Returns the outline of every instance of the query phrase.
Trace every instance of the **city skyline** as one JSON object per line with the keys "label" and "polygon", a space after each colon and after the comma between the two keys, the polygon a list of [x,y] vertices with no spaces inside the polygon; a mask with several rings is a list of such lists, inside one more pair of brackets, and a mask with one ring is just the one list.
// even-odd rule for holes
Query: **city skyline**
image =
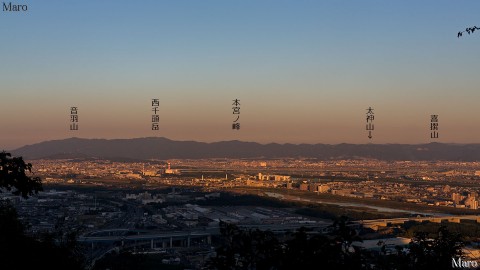
{"label": "city skyline", "polygon": [[[0,21],[5,27],[0,45],[4,54],[0,68],[1,92],[0,101],[1,149],[11,149],[43,141],[73,137],[117,139],[159,136],[172,139],[210,142],[235,140],[265,143],[397,143],[412,144],[434,142],[457,143],[480,143],[480,109],[476,103],[480,96],[476,87],[480,81],[476,73],[480,65],[480,57],[476,52],[480,36],[476,33],[458,38],[456,33],[479,22],[475,10],[480,4],[475,2],[429,1],[362,2],[258,1],[225,2],[221,1],[144,1],[140,9],[125,1],[66,3],[59,1],[45,1],[41,3],[29,1],[27,12],[17,13],[0,12]],[[151,101],[154,97],[159,99],[160,131],[151,131]],[[233,99],[239,99],[241,104],[241,130],[231,130]],[[371,106],[375,113],[375,128],[372,139],[368,139],[365,127],[365,112]],[[78,106],[79,131],[68,130],[71,106]],[[430,139],[430,115],[439,115],[439,139]]]}

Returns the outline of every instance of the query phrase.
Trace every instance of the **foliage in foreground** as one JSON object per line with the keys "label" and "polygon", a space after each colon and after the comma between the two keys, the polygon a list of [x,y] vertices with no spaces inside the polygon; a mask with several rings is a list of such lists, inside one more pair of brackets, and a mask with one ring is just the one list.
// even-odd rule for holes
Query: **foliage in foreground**
{"label": "foliage in foreground", "polygon": [[[0,250],[1,258],[0,265],[1,269],[69,269],[73,270],[78,269],[84,269],[85,264],[83,255],[76,240],[76,235],[73,233],[63,233],[60,229],[54,234],[45,234],[34,237],[30,236],[25,233],[25,227],[18,218],[16,210],[9,202],[0,200]],[[0,152],[0,192],[5,191],[10,191],[15,195],[19,195],[26,198],[43,190],[40,177],[31,177],[27,174],[31,173],[33,166],[29,163],[25,163],[22,157],[11,157],[11,153]]]}
{"label": "foliage in foreground", "polygon": [[413,269],[452,269],[451,258],[459,258],[462,254],[462,240],[459,235],[449,232],[445,227],[441,227],[434,238],[428,238],[426,233],[417,233],[410,243],[406,248],[396,247],[394,252],[387,252],[386,246],[379,243],[379,251],[366,250],[357,246],[353,243],[361,240],[355,230],[351,227],[345,218],[341,218],[331,228],[331,233],[310,235],[305,229],[301,229],[282,242],[271,231],[249,230],[243,230],[234,225],[223,222],[220,224],[221,230],[221,244],[217,249],[216,256],[207,261],[204,269],[325,269],[374,269],[385,270],[390,269],[394,270]]}
{"label": "foliage in foreground", "polygon": [[75,234],[46,234],[36,237],[26,235],[23,224],[18,220],[17,214],[15,208],[8,203],[0,201],[0,254],[2,254],[1,267],[3,269],[84,269],[84,262],[82,252],[78,247]]}

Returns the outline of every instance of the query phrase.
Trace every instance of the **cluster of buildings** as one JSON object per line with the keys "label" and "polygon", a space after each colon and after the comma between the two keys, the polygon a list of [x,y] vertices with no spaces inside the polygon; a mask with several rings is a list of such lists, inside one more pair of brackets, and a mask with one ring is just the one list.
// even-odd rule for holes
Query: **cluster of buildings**
{"label": "cluster of buildings", "polygon": [[453,206],[457,208],[461,208],[478,209],[479,205],[479,202],[477,192],[470,192],[465,196],[461,194],[463,193],[459,193],[453,192],[452,195]]}
{"label": "cluster of buildings", "polygon": [[42,175],[45,183],[77,183],[77,180],[82,180],[106,178],[132,180],[139,180],[164,176],[175,175],[180,174],[180,170],[171,168],[171,162],[155,161],[149,162],[117,162],[106,160],[78,160],[66,159],[64,160],[38,160],[33,167],[34,173]]}
{"label": "cluster of buildings", "polygon": [[[217,192],[176,191],[173,189],[170,193],[145,191],[139,192],[111,191],[47,190],[27,199],[20,198],[9,193],[0,193],[0,200],[10,200],[17,209],[19,215],[28,226],[30,233],[52,232],[60,228],[79,231],[85,234],[112,229],[127,228],[137,228],[161,232],[185,230],[205,230],[206,228],[217,227],[220,220],[241,225],[262,225],[279,226],[284,225],[299,226],[306,224],[317,224],[318,221],[300,215],[289,209],[283,209],[255,206],[229,206],[221,203],[221,194]],[[207,202],[213,199],[213,203]]]}
{"label": "cluster of buildings", "polygon": [[25,199],[6,193],[1,193],[0,200],[9,200],[16,208],[20,218],[28,225],[29,232],[33,234],[41,232],[52,232],[58,227],[64,229],[81,231],[100,227],[104,226],[112,220],[116,220],[127,214],[121,208],[118,204],[110,203],[105,203],[104,199],[101,202],[95,194],[80,193],[72,190],[56,191],[58,190],[48,190],[45,192],[41,192],[35,196]]}
{"label": "cluster of buildings", "polygon": [[[125,183],[126,187],[131,183],[136,181],[147,187],[154,187],[160,185],[185,186],[194,186],[208,188],[226,188],[247,186],[263,188],[280,188],[295,189],[350,197],[400,201],[422,204],[474,209],[478,208],[478,196],[472,196],[473,192],[480,191],[472,187],[480,181],[480,162],[435,161],[384,161],[364,159],[360,160],[323,160],[294,158],[267,160],[226,159],[173,160],[165,161],[154,160],[146,162],[117,162],[105,160],[36,160],[34,168],[46,183],[98,185],[108,185],[108,179],[117,180],[117,184]],[[144,194],[137,200],[145,202],[160,202],[166,198],[152,197]],[[439,181],[446,184],[438,185]],[[175,164],[175,170],[171,164]],[[202,172],[206,172],[206,178]]]}
{"label": "cluster of buildings", "polygon": [[128,200],[133,200],[143,203],[141,204],[156,203],[161,203],[165,202],[165,196],[158,194],[153,195],[147,191],[145,191],[145,192],[137,194],[126,194],[125,199]]}
{"label": "cluster of buildings", "polygon": [[433,185],[426,183],[420,185],[416,184],[400,183],[389,181],[372,180],[364,181],[330,181],[326,180],[306,181],[305,180],[296,185],[290,182],[285,185],[289,189],[296,189],[313,192],[323,193],[354,198],[364,198],[405,202],[429,205],[432,206],[448,206],[458,208],[478,209],[479,203],[478,193],[480,188],[459,186],[441,185]]}

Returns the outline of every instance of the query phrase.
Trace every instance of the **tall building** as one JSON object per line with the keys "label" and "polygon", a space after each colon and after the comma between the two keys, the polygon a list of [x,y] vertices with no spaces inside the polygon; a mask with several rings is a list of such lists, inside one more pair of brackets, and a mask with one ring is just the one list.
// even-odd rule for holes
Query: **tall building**
{"label": "tall building", "polygon": [[309,187],[309,184],[307,183],[301,183],[300,186],[300,190],[302,190],[307,191]]}
{"label": "tall building", "polygon": [[474,200],[470,208],[476,210],[478,209],[479,203],[477,200]]}
{"label": "tall building", "polygon": [[456,206],[457,205],[460,204],[461,201],[463,200],[464,196],[460,195],[462,194],[456,193],[452,193],[452,200]]}
{"label": "tall building", "polygon": [[318,188],[318,192],[323,193],[325,193],[329,191],[330,189],[331,188],[327,185],[320,185]]}

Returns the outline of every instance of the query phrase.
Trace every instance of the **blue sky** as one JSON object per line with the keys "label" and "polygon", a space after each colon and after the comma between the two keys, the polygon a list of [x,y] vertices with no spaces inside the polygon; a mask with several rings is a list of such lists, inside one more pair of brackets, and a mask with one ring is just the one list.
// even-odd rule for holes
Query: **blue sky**
{"label": "blue sky", "polygon": [[[2,53],[0,65],[0,126],[8,131],[0,134],[0,148],[12,148],[45,140],[70,137],[105,138],[120,138],[160,136],[181,140],[216,141],[239,139],[246,141],[290,143],[430,143],[430,114],[439,114],[439,142],[480,142],[480,110],[479,102],[480,33],[457,38],[455,33],[469,26],[480,25],[479,2],[475,1],[170,1],[31,1],[22,2],[28,4],[28,13],[14,13],[0,12],[0,49]],[[152,98],[160,98],[160,131],[150,130],[150,102]],[[365,129],[365,109],[372,106],[376,112],[374,139],[368,140]],[[241,99],[240,131],[231,130],[232,115],[231,99]],[[80,131],[68,130],[69,106],[79,106]]]}

